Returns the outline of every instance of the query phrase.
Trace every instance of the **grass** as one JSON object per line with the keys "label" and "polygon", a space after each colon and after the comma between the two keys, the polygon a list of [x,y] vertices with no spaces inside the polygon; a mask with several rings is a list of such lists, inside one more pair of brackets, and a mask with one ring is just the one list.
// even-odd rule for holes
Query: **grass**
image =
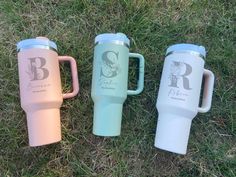
{"label": "grass", "polygon": [[[0,176],[41,176],[79,176],[134,177],[173,176],[192,177],[199,176],[232,177],[236,176],[236,91],[235,87],[236,81],[236,54],[235,50],[236,42],[236,4],[234,0],[223,1],[211,0],[196,1],[184,0],[175,2],[166,0],[160,1],[151,0],[143,1],[131,1],[125,0],[121,1],[78,1],[74,0],[62,1],[57,0],[31,1],[0,0],[0,155]],[[35,148],[28,147],[28,140],[25,114],[20,107],[16,52],[16,42],[26,38],[31,38],[37,36],[47,36],[58,44],[60,56],[67,54],[77,58],[79,78],[81,89],[79,94],[76,98],[64,101],[61,111],[63,140],[59,143],[51,145]],[[198,114],[194,120],[192,126],[187,155],[183,156],[170,153],[157,149],[153,147],[157,116],[155,105],[163,63],[165,51],[169,45],[183,42],[195,43],[204,45],[208,52],[205,67],[213,71],[216,77],[213,102],[211,111],[205,114]],[[132,41],[130,51],[142,53],[146,58],[145,89],[139,96],[129,96],[124,104],[122,128],[122,136],[114,138],[103,138],[92,135],[92,124],[93,104],[90,94],[91,86],[94,39],[96,35],[106,32],[122,32],[128,35]],[[62,67],[62,83],[65,92],[70,89],[68,67]],[[130,76],[135,76],[132,69]]]}

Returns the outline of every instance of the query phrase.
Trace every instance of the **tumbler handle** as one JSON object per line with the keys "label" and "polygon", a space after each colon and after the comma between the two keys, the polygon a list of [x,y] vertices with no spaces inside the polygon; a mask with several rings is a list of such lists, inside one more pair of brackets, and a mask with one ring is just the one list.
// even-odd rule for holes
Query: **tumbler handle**
{"label": "tumbler handle", "polygon": [[71,73],[72,77],[72,87],[73,91],[68,93],[64,93],[63,95],[63,99],[71,98],[77,95],[79,91],[79,85],[78,78],[77,67],[76,62],[74,58],[69,56],[58,56],[58,60],[61,62],[62,61],[70,62]]}
{"label": "tumbler handle", "polygon": [[204,71],[203,76],[205,77],[205,81],[203,93],[203,97],[201,107],[198,107],[198,112],[203,113],[204,113],[209,111],[211,107],[212,97],[214,85],[214,75],[210,70],[204,69]]}
{"label": "tumbler handle", "polygon": [[127,93],[129,95],[136,95],[142,92],[142,91],[144,87],[144,58],[141,54],[135,53],[129,53],[129,58],[135,58],[139,59],[139,77],[137,85],[137,89],[135,90],[128,90]]}

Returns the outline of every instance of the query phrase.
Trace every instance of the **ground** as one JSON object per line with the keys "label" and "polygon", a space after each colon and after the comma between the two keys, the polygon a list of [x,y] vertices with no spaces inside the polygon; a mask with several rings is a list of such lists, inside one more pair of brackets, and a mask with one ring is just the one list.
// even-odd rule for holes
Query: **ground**
{"label": "ground", "polygon": [[[32,1],[0,0],[0,176],[41,176],[65,176],[134,177],[175,176],[189,177],[202,176],[225,177],[236,177],[236,85],[236,54],[235,50],[236,42],[236,0],[214,0],[192,1],[188,0],[174,1],[136,0],[132,1],[124,0],[100,1],[74,0],[62,1],[56,0]],[[62,133],[63,139],[60,143],[36,148],[29,148],[25,113],[20,106],[16,43],[23,39],[36,37],[37,36],[46,36],[57,43],[59,54],[73,56],[77,59],[80,85],[80,94],[75,98],[64,101],[61,110]],[[205,68],[212,70],[216,76],[212,107],[208,113],[197,115],[192,124],[191,133],[188,146],[188,151],[186,155],[179,155],[157,149],[153,146],[158,113],[155,107],[166,48],[170,45],[182,42],[200,44],[206,46],[207,54]],[[93,103],[90,95],[91,87],[93,53],[95,36],[105,32],[124,32],[131,40],[130,52],[139,52],[145,56],[145,89],[140,95],[128,97],[124,105],[123,113],[122,132],[121,136],[114,138],[104,138],[93,136],[92,129]],[[69,66],[62,66],[61,70],[63,90],[70,91]],[[128,85],[133,88],[135,81],[135,67],[131,67],[129,76],[131,80]]]}

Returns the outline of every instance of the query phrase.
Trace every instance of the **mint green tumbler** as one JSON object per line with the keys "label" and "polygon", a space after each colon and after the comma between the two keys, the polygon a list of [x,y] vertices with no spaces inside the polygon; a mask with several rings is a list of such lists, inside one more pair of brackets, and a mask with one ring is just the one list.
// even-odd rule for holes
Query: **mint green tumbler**
{"label": "mint green tumbler", "polygon": [[[130,42],[126,35],[122,33],[104,33],[96,36],[95,41],[95,45],[93,67],[92,87],[92,91],[91,95],[94,102],[93,134],[100,136],[119,136],[121,131],[121,125],[123,104],[127,97],[127,95],[136,95],[142,92],[144,85],[144,58],[142,55],[135,53],[129,53]],[[139,77],[136,90],[128,90],[128,76],[129,60],[130,58],[139,59]]]}

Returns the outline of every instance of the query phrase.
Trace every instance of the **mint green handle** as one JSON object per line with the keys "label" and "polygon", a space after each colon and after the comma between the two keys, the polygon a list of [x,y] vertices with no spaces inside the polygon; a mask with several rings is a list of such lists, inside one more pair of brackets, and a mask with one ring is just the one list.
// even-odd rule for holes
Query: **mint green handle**
{"label": "mint green handle", "polygon": [[144,58],[141,54],[135,53],[129,53],[129,58],[135,58],[139,59],[139,79],[137,85],[137,89],[135,90],[128,90],[127,93],[129,95],[136,95],[142,92],[144,87]]}

